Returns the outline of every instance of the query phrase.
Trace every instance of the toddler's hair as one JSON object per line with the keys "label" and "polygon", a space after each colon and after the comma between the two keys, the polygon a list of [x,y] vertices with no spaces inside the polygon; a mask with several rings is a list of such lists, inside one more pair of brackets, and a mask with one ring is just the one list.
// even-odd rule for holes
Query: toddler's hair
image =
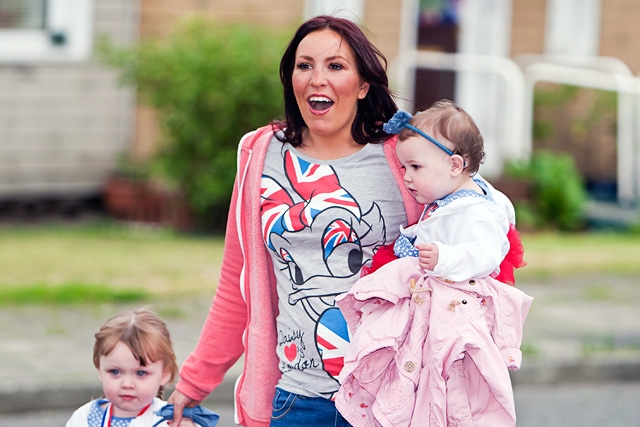
{"label": "toddler's hair", "polygon": [[130,349],[134,356],[139,361],[141,367],[162,360],[164,372],[171,372],[170,383],[178,375],[178,368],[168,328],[165,322],[148,309],[143,308],[133,311],[122,312],[106,321],[95,335],[95,342],[93,352],[93,364],[99,370],[101,356],[108,355],[116,346],[121,341]]}
{"label": "toddler's hair", "polygon": [[[431,107],[414,115],[410,121],[412,125],[429,134],[460,156],[465,160],[465,168],[472,174],[478,172],[480,165],[485,161],[484,143],[483,138],[475,122],[467,112],[455,103],[447,99],[443,99],[433,103]],[[399,140],[402,141],[417,134],[412,130],[405,128],[399,134]],[[445,137],[448,141],[441,141]],[[451,147],[449,141],[455,146]]]}

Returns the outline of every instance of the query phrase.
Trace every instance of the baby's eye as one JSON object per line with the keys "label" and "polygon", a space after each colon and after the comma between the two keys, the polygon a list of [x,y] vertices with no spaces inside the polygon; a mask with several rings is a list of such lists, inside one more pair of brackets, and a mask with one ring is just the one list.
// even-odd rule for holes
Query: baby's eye
{"label": "baby's eye", "polygon": [[138,370],[136,373],[137,376],[142,377],[148,375],[148,373],[146,371],[142,370]]}
{"label": "baby's eye", "polygon": [[411,165],[411,167],[413,170],[417,170],[421,168],[421,166],[416,164],[412,164],[414,165]]}
{"label": "baby's eye", "polygon": [[120,371],[117,369],[111,369],[107,371],[109,373],[114,376],[116,376],[120,374]]}

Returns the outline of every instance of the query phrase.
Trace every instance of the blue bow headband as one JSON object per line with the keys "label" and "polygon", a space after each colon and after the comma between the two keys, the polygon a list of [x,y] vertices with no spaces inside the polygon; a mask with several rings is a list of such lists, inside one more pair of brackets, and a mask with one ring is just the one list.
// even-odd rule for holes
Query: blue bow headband
{"label": "blue bow headband", "polygon": [[434,144],[445,152],[450,156],[455,155],[451,150],[426,133],[409,123],[410,119],[412,118],[411,114],[401,110],[398,110],[388,122],[383,124],[383,130],[389,134],[399,134],[402,129],[406,128],[411,130],[422,136]]}
{"label": "blue bow headband", "polygon": [[[201,406],[197,406],[193,407],[185,407],[183,410],[183,417],[192,419],[193,422],[198,425],[204,427],[215,427],[219,419],[219,415],[216,413],[208,409]],[[174,405],[168,404],[154,412],[154,413],[162,418],[154,425],[156,426],[164,421],[168,421],[173,420],[174,410]]]}

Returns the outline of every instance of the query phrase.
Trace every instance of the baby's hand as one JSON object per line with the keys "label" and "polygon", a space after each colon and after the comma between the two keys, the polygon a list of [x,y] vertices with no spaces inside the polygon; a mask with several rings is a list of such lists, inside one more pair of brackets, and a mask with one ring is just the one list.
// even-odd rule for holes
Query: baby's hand
{"label": "baby's hand", "polygon": [[426,270],[433,270],[436,266],[438,262],[438,246],[434,244],[425,243],[421,243],[415,246],[419,251],[419,263],[420,267]]}

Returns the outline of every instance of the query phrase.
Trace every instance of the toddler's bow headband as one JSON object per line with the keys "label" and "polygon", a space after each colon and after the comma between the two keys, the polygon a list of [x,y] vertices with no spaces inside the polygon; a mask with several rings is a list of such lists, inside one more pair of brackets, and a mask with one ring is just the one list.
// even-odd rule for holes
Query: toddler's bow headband
{"label": "toddler's bow headband", "polygon": [[[196,406],[194,407],[185,407],[183,410],[183,417],[192,419],[195,424],[202,427],[215,427],[219,419],[219,415],[216,413],[208,409],[201,406]],[[163,422],[173,420],[174,412],[174,404],[168,404],[153,413],[162,418],[152,427],[157,426]]]}
{"label": "toddler's bow headband", "polygon": [[434,144],[445,152],[450,156],[455,154],[448,148],[426,133],[409,123],[410,119],[412,118],[411,114],[401,110],[398,110],[388,122],[383,124],[383,130],[389,134],[399,134],[402,129],[406,128],[411,130],[422,136]]}

